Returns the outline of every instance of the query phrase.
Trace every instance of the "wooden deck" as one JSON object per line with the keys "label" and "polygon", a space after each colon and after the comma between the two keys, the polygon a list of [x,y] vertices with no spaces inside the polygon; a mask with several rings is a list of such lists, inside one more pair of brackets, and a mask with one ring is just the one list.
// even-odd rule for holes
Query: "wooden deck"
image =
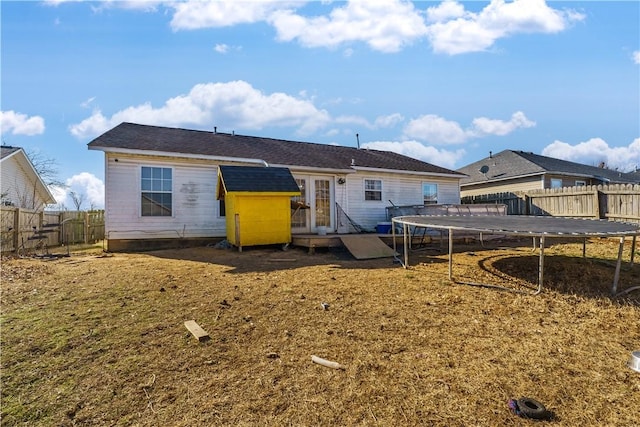
{"label": "wooden deck", "polygon": [[[291,246],[305,247],[309,249],[309,253],[313,254],[316,248],[333,248],[346,247],[341,239],[341,234],[334,233],[326,235],[308,234],[293,234]],[[411,247],[415,249],[427,244],[445,245],[448,238],[446,233],[441,236],[437,235],[425,235],[427,236],[416,235],[412,236]],[[457,232],[453,238],[457,241],[461,241],[468,243],[479,240],[479,233]],[[384,234],[368,233],[367,235],[378,237],[389,246],[393,247],[393,234]],[[403,244],[403,238],[402,234],[396,234],[396,247],[402,252]],[[485,235],[484,240],[490,240],[497,237],[505,237],[502,235]]]}
{"label": "wooden deck", "polygon": [[[340,234],[329,234],[325,235],[309,234],[293,234],[291,244],[294,246],[309,248],[309,253],[313,254],[316,248],[331,248],[344,247]],[[380,234],[370,233],[366,235],[379,237],[382,241],[391,247],[393,246],[393,235],[389,234]],[[403,244],[403,238],[401,234],[396,234],[396,243],[397,247],[402,248]],[[422,243],[430,243],[434,240],[428,236],[423,239]],[[421,239],[415,236],[413,244],[421,244]]]}

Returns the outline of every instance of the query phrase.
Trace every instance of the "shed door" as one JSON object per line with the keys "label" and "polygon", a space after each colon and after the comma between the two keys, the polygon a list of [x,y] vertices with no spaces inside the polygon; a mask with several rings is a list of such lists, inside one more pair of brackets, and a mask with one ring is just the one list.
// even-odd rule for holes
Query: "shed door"
{"label": "shed door", "polygon": [[296,181],[300,187],[301,195],[292,199],[302,201],[310,207],[309,209],[301,209],[294,213],[292,217],[292,233],[313,233],[317,232],[317,227],[321,226],[325,226],[328,231],[334,231],[334,226],[335,206],[333,190],[333,180],[327,177],[313,176],[296,176]]}

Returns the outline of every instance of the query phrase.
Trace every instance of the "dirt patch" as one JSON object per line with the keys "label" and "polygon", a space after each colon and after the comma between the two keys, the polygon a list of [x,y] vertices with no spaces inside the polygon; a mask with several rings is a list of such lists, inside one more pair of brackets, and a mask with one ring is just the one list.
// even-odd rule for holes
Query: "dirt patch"
{"label": "dirt patch", "polygon": [[[640,401],[640,376],[625,365],[632,351],[640,348],[640,291],[618,299],[609,296],[618,241],[598,238],[587,245],[587,258],[583,260],[581,243],[559,242],[547,249],[544,292],[536,296],[450,283],[447,259],[437,245],[412,254],[410,269],[404,269],[390,258],[358,261],[342,250],[318,251],[312,256],[302,249],[246,248],[241,252],[206,247],[135,254],[71,253],[69,257],[38,259],[5,259],[2,263],[2,425],[428,425],[432,426],[519,425],[522,420],[509,411],[508,399],[526,396],[538,400],[555,413],[554,425],[595,425],[628,426],[637,424]],[[489,282],[523,290],[536,289],[538,259],[526,241],[491,242],[486,249],[474,244],[456,245],[454,276],[461,281]],[[623,268],[620,277],[621,288],[640,284],[639,254],[635,266]],[[199,343],[183,325],[194,319],[212,338]],[[311,362],[312,354],[344,365],[344,370],[331,369]]]}

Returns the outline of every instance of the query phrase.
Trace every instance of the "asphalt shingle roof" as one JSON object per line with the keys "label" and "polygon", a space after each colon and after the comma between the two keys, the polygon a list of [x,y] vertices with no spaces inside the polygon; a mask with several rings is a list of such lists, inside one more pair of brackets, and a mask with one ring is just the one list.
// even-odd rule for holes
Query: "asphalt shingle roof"
{"label": "asphalt shingle roof", "polygon": [[[461,185],[501,180],[531,175],[549,173],[565,174],[589,177],[614,183],[631,183],[638,182],[631,173],[622,173],[614,170],[591,166],[522,151],[506,150],[470,164],[459,169],[458,172],[469,175],[461,180]],[[488,169],[484,174],[480,171],[485,165]]]}
{"label": "asphalt shingle roof", "polygon": [[4,146],[0,146],[0,159],[3,159],[20,150],[22,149],[19,147]]}
{"label": "asphalt shingle roof", "polygon": [[263,160],[272,165],[295,167],[311,167],[325,169],[350,169],[351,165],[370,168],[450,175],[463,177],[460,173],[406,156],[391,152],[340,146],[222,133],[143,125],[130,123],[122,123],[88,143],[89,149],[114,149],[182,154]]}
{"label": "asphalt shingle roof", "polygon": [[298,193],[300,190],[289,169],[280,167],[226,166],[222,165],[219,170],[226,192],[271,192]]}

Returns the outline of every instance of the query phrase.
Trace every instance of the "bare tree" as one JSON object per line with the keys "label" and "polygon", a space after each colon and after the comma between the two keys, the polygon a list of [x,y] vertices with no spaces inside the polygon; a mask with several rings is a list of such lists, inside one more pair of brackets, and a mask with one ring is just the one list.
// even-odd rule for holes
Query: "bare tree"
{"label": "bare tree", "polygon": [[37,173],[47,186],[52,187],[60,187],[64,188],[67,186],[58,177],[58,165],[56,160],[52,158],[44,156],[41,152],[32,150],[25,150],[27,157],[28,157]]}
{"label": "bare tree", "polygon": [[69,195],[71,198],[77,211],[80,211],[82,205],[85,200],[86,197],[84,193],[74,192],[76,191],[70,191]]}
{"label": "bare tree", "polygon": [[[48,188],[58,186],[64,188],[67,186],[58,179],[58,171],[55,159],[43,156],[39,151],[25,150],[25,154],[31,163],[39,177]],[[15,187],[18,191],[17,195],[21,206],[31,209],[37,210],[45,207],[36,202],[38,199],[36,195],[38,186],[37,179],[30,181],[28,188],[16,183]]]}

